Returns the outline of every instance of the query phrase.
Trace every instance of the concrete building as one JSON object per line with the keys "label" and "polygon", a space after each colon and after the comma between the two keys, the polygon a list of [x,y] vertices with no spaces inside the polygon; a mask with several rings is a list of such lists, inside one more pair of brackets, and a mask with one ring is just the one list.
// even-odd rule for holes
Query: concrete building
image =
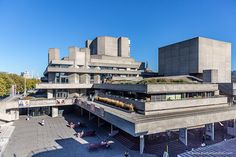
{"label": "concrete building", "polygon": [[[188,40],[168,46],[159,49],[159,74],[170,77],[157,77],[140,80],[140,75],[144,67],[142,63],[134,61],[130,56],[129,42],[128,38],[98,37],[93,40],[87,40],[85,48],[69,47],[69,57],[60,58],[59,49],[54,48],[49,50],[48,65],[44,73],[47,82],[40,83],[35,88],[47,91],[47,100],[30,100],[30,106],[24,105],[20,106],[18,102],[0,105],[6,107],[7,113],[11,113],[18,117],[20,108],[48,107],[51,112],[51,117],[58,117],[61,106],[73,106],[73,109],[79,111],[80,115],[86,116],[90,119],[97,119],[98,126],[102,126],[102,121],[105,121],[111,125],[111,133],[121,131],[125,132],[132,136],[139,138],[140,152],[142,154],[144,150],[146,137],[154,137],[158,133],[177,130],[179,134],[179,140],[186,145],[188,145],[188,130],[194,128],[205,127],[205,133],[213,141],[215,136],[214,128],[214,124],[223,121],[227,121],[236,119],[236,106],[231,100],[235,87],[231,82],[231,44],[227,43],[199,37]],[[236,123],[227,129],[228,134],[236,136]],[[228,90],[223,87],[227,87],[233,90]],[[174,75],[185,75],[172,77]],[[119,129],[114,131],[114,127]],[[127,84],[127,80],[132,80],[128,83]],[[114,80],[117,81],[115,85]]]}
{"label": "concrete building", "polygon": [[132,58],[130,56],[130,43],[128,38],[124,37],[114,38],[115,37],[101,36],[103,37],[98,37],[93,40],[87,40],[85,44],[85,48],[69,47],[69,56],[65,57],[61,59],[59,49],[55,48],[50,48],[48,54],[48,65],[44,73],[47,83],[43,83],[36,86],[39,89],[43,89],[47,90],[48,98],[59,98],[72,97],[79,94],[79,95],[86,94],[87,89],[91,88],[93,83],[104,83],[108,80],[113,79],[132,79],[140,77],[141,72],[144,68],[144,63],[137,62]]}
{"label": "concrete building", "polygon": [[220,41],[202,37],[198,37],[191,39],[169,45],[159,48],[158,53],[158,67],[159,75],[169,76],[178,75],[192,75],[204,79],[204,70],[207,76],[211,73],[218,76],[214,81],[215,82],[223,83],[227,83],[231,82],[231,43]]}

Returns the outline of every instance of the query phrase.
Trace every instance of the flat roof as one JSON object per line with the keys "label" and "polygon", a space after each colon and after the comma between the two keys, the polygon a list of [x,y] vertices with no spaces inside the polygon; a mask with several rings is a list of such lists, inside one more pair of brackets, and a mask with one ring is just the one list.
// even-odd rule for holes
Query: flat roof
{"label": "flat roof", "polygon": [[196,41],[202,38],[203,39],[211,40],[224,43],[228,44],[232,44],[229,42],[220,40],[204,37],[200,36],[196,36],[198,37],[195,37],[183,40],[172,43],[159,47],[159,49],[160,49],[171,46],[182,43],[189,42],[192,40],[192,41],[196,40]]}
{"label": "flat roof", "polygon": [[130,92],[145,93],[149,94],[162,93],[172,93],[191,92],[198,92],[213,91],[217,91],[218,89],[218,85],[216,84],[198,84],[184,83],[179,84],[177,83],[174,83],[170,84],[94,84],[93,88],[98,89],[110,90],[125,91]]}

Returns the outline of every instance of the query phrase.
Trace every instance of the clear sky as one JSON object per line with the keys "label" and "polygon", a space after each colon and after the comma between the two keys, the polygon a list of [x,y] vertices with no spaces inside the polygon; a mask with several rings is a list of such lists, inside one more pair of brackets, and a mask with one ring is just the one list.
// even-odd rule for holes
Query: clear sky
{"label": "clear sky", "polygon": [[87,39],[93,39],[97,36],[101,36],[105,35],[112,36],[126,36],[130,38],[131,42],[131,54],[137,61],[148,61],[150,69],[157,70],[157,51],[159,47],[175,42],[198,36],[207,37],[220,40],[227,41],[232,43],[232,69],[236,69],[236,47],[236,0],[89,0],[73,0],[0,0],[0,71],[5,71],[17,73],[27,70],[36,74],[42,75],[47,63],[48,48],[60,48],[62,57],[68,55],[68,46],[73,46],[84,47],[84,41]]}

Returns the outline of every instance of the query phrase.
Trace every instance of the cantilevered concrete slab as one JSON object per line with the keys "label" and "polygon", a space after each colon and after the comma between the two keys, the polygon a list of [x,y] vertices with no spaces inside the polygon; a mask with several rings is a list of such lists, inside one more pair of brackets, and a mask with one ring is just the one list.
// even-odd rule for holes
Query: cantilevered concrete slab
{"label": "cantilevered concrete slab", "polygon": [[121,91],[125,91],[134,92],[151,94],[154,93],[162,93],[187,92],[195,92],[214,91],[218,91],[218,85],[216,84],[205,84],[183,83],[179,84],[175,83],[171,84],[163,84],[159,83],[161,84],[94,84],[93,88],[98,89],[114,90]]}
{"label": "cantilevered concrete slab", "polygon": [[[168,130],[173,130],[181,128],[188,128],[196,126],[208,124],[216,122],[224,121],[234,119],[236,118],[236,106],[232,107],[222,107],[211,109],[206,109],[177,113],[153,115],[148,115],[150,116],[134,113],[129,113],[106,105],[84,100],[76,104],[83,108],[101,118],[117,127],[134,136],[146,135],[164,132]],[[95,110],[91,110],[91,104],[96,108]],[[101,113],[102,110],[102,115]]]}

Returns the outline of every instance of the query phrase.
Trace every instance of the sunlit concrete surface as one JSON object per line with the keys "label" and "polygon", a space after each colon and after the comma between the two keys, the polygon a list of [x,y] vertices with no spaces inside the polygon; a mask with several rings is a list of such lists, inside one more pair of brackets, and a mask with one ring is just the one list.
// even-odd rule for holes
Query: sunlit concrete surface
{"label": "sunlit concrete surface", "polygon": [[[74,135],[75,131],[81,131],[82,129],[80,128],[76,130],[66,127],[66,124],[71,121],[75,122],[78,121],[84,122],[88,122],[88,119],[84,117],[79,117],[72,114],[68,116],[63,117],[53,118],[47,116],[39,117],[34,117],[27,121],[24,119],[27,117],[22,117],[18,120],[14,122],[15,130],[12,135],[3,155],[3,157],[26,157],[30,156],[41,157],[50,157],[54,156],[59,157],[92,157],[117,156],[115,157],[123,156],[124,152],[128,150],[132,156],[140,156],[138,152],[131,151],[126,148],[113,138],[108,137],[109,129],[104,127],[97,128],[97,123],[96,119],[89,121],[88,126],[83,130],[88,130],[95,129],[98,135],[94,137],[86,137],[83,139],[76,139]],[[107,138],[115,142],[111,147],[111,149],[103,150],[103,149],[92,152],[88,152],[88,144],[98,142]],[[42,126],[38,123],[43,119],[45,119],[45,126]],[[145,156],[153,156],[151,155],[142,155]]]}

